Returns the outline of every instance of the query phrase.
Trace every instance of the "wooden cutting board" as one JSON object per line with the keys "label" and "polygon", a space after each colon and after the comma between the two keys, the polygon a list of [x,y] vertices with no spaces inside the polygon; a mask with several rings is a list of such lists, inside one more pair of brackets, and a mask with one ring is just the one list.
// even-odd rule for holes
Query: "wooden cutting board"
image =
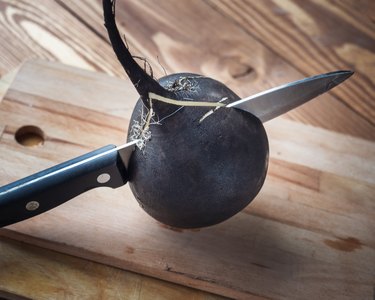
{"label": "wooden cutting board", "polygon": [[[375,143],[278,118],[266,123],[270,146],[270,163],[268,177],[259,195],[248,207],[231,219],[216,226],[195,230],[182,230],[170,228],[152,219],[140,208],[127,186],[116,190],[105,188],[90,191],[47,213],[0,230],[1,235],[77,256],[235,298],[371,299],[374,291],[375,269]],[[124,142],[129,119],[137,94],[129,82],[101,74],[84,71],[60,64],[32,61],[22,66],[0,105],[0,186],[107,144],[120,144]],[[36,126],[43,131],[44,145],[36,147],[21,146],[15,139],[16,131],[26,125]]]}

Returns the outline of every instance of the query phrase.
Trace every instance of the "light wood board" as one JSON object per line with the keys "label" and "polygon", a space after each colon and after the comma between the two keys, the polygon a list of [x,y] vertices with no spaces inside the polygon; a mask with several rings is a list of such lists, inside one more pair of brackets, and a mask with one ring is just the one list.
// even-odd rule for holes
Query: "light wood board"
{"label": "light wood board", "polygon": [[[91,191],[45,214],[1,230],[1,235],[70,254],[220,294],[238,298],[318,298],[363,299],[372,298],[375,274],[374,170],[375,145],[371,142],[279,118],[266,124],[270,142],[271,156],[269,174],[261,193],[244,211],[220,225],[194,231],[170,229],[150,218],[138,205],[127,186],[116,190],[106,189]],[[0,106],[0,185],[4,184],[109,143],[120,144],[125,140],[129,117],[137,96],[129,83],[103,74],[91,73],[62,65],[38,61],[26,63],[20,70]],[[36,125],[44,131],[46,138],[43,146],[35,148],[23,147],[15,142],[14,135],[17,129],[25,125]]]}

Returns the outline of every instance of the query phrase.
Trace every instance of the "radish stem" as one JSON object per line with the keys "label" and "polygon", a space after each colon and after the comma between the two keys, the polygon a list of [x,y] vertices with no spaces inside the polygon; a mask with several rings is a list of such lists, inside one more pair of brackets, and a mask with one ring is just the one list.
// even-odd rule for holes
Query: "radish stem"
{"label": "radish stem", "polygon": [[148,93],[151,92],[161,95],[168,95],[173,96],[173,94],[165,89],[143,69],[136,62],[126,46],[118,30],[115,20],[115,0],[105,0],[103,2],[104,20],[113,49],[117,57],[142,99],[147,108],[151,108],[148,99]]}

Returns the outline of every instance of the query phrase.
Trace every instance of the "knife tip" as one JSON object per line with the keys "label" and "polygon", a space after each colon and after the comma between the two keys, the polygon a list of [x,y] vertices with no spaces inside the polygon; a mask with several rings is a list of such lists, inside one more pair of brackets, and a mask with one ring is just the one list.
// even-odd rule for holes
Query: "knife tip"
{"label": "knife tip", "polygon": [[341,74],[349,77],[352,76],[354,73],[354,71],[350,70],[341,70],[337,72],[341,73]]}
{"label": "knife tip", "polygon": [[348,70],[341,70],[333,72],[332,72],[325,74],[327,75],[332,78],[331,79],[329,86],[331,86],[327,89],[330,89],[340,84],[344,81],[350,77],[354,74],[354,71]]}

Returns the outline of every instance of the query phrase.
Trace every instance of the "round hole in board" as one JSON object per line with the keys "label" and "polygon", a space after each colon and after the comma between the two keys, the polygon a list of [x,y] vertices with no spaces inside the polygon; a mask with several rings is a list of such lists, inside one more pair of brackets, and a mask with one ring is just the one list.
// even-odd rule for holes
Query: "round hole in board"
{"label": "round hole in board", "polygon": [[23,126],[16,131],[15,136],[16,141],[20,144],[27,147],[32,147],[39,146],[43,145],[44,141],[44,134],[42,130],[38,127],[30,125],[26,125],[28,126]]}

